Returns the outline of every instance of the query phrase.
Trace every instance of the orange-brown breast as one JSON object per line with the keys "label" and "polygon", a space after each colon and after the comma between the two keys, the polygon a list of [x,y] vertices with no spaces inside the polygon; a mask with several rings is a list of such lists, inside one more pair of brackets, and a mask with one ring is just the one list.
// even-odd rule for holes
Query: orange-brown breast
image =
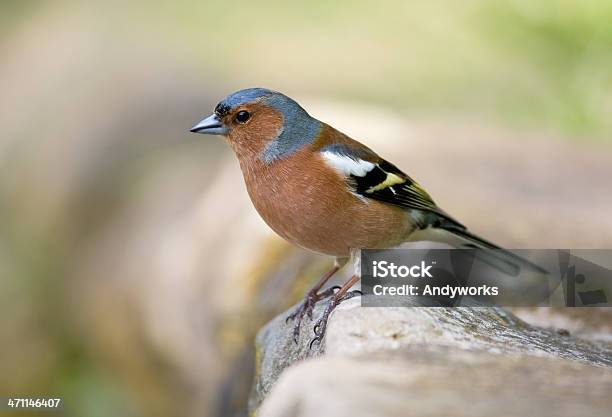
{"label": "orange-brown breast", "polygon": [[398,207],[353,195],[347,187],[346,180],[327,165],[318,152],[306,147],[287,158],[276,161],[268,165],[256,159],[241,159],[241,166],[243,173],[247,173],[245,180],[249,194],[258,212],[270,227],[280,235],[292,243],[314,251],[335,256],[348,256],[351,248],[376,248],[389,247],[401,243],[412,230],[412,226],[405,211]]}

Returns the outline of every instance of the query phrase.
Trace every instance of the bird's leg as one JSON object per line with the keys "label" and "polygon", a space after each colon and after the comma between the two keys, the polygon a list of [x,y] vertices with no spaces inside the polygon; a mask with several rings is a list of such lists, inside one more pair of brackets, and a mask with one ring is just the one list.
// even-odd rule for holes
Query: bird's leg
{"label": "bird's leg", "polygon": [[309,345],[311,349],[315,343],[320,343],[325,335],[328,320],[331,313],[340,303],[353,297],[358,295],[362,295],[362,292],[358,290],[350,291],[349,290],[359,279],[359,275],[353,275],[331,298],[321,317],[314,326],[314,331],[315,337],[311,340]]}
{"label": "bird's leg", "polygon": [[333,268],[324,274],[315,285],[306,295],[303,302],[287,317],[286,322],[293,320],[296,320],[293,331],[293,339],[297,345],[300,332],[300,327],[302,320],[306,314],[312,320],[312,312],[314,307],[317,302],[333,295],[335,290],[339,289],[341,287],[336,286],[329,288],[323,292],[319,292],[325,283],[339,270],[343,267],[346,262],[346,259],[336,259]]}
{"label": "bird's leg", "polygon": [[307,293],[304,298],[304,301],[287,317],[287,321],[301,318],[303,315],[307,314],[311,317],[314,304],[318,301],[333,294],[328,292],[334,288],[331,288],[321,293],[318,292],[322,287],[341,267],[334,265],[334,267],[324,274],[315,285]]}

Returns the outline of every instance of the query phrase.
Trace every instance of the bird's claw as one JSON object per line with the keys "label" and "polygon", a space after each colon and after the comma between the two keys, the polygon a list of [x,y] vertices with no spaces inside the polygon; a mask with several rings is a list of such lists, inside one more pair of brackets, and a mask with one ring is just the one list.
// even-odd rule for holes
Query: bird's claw
{"label": "bird's claw", "polygon": [[317,344],[318,344],[322,341],[322,337],[320,336],[315,336],[314,339],[313,337],[309,343],[309,349],[312,350],[314,345]]}
{"label": "bird's claw", "polygon": [[315,336],[312,338],[309,344],[309,349],[313,350],[312,349],[315,344],[320,344],[322,341],[326,330],[328,319],[331,313],[335,308],[339,300],[332,298],[323,313],[321,317],[315,324],[313,328],[313,332]]}
{"label": "bird's claw", "polygon": [[341,287],[337,285],[336,285],[329,288],[322,293],[320,295],[320,299],[324,299],[329,297],[335,294],[336,291],[341,289]]}
{"label": "bird's claw", "polygon": [[303,307],[305,303],[302,303],[293,312],[286,317],[285,323],[287,324],[297,318],[303,316],[301,313],[303,309]]}
{"label": "bird's claw", "polygon": [[313,332],[315,336],[309,343],[309,350],[316,344],[320,344],[325,336],[327,326],[329,318],[333,310],[342,302],[349,299],[359,295],[360,296],[364,294],[358,290],[353,290],[355,291],[350,291],[338,298],[332,297],[324,311],[321,317],[315,324],[313,328]]}
{"label": "bird's claw", "polygon": [[293,339],[296,344],[298,344],[301,323],[305,315],[308,316],[311,321],[313,317],[313,311],[316,304],[319,301],[334,295],[336,291],[341,288],[338,286],[332,286],[321,293],[317,293],[313,291],[309,292],[304,299],[304,301],[286,318],[285,322],[288,323],[291,321],[295,320],[295,324],[293,330]]}
{"label": "bird's claw", "polygon": [[289,321],[296,320],[293,329],[293,340],[297,345],[300,333],[300,328],[304,315],[311,315],[312,307],[313,309],[313,304],[310,303],[308,297],[294,312],[287,317],[286,322],[288,323]]}

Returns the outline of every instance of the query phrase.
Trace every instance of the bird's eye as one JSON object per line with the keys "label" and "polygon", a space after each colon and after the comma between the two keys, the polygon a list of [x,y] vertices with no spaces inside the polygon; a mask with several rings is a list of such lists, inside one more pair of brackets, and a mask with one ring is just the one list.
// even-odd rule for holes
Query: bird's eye
{"label": "bird's eye", "polygon": [[246,111],[243,110],[238,112],[235,118],[236,121],[240,123],[244,123],[248,121],[250,117],[250,113]]}

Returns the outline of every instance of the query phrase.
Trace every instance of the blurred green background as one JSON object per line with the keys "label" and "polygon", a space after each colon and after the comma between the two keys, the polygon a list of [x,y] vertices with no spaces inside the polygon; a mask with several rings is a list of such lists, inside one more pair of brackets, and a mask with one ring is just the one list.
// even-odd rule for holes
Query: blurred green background
{"label": "blurred green background", "polygon": [[[58,395],[65,398],[67,416],[128,416],[213,415],[241,415],[250,375],[250,340],[258,325],[296,300],[308,280],[325,268],[322,257],[299,254],[268,235],[246,202],[236,169],[224,144],[187,134],[188,127],[208,113],[222,96],[244,87],[265,86],[298,97],[313,97],[335,103],[362,103],[391,112],[399,119],[427,120],[451,126],[485,126],[507,132],[518,142],[535,133],[609,156],[612,137],[612,2],[605,0],[490,1],[486,0],[289,2],[157,1],[4,1],[0,5],[0,217],[0,395]],[[250,260],[228,255],[229,251],[253,252],[239,235],[238,224],[268,244]],[[289,276],[307,276],[296,288],[285,286],[285,296],[271,295],[265,283]],[[232,296],[223,288],[211,290],[215,282],[231,282]],[[228,263],[211,272],[207,259]],[[353,112],[356,124],[375,121],[365,120]],[[240,198],[241,210],[227,208]],[[207,195],[228,197],[225,202]]]}

